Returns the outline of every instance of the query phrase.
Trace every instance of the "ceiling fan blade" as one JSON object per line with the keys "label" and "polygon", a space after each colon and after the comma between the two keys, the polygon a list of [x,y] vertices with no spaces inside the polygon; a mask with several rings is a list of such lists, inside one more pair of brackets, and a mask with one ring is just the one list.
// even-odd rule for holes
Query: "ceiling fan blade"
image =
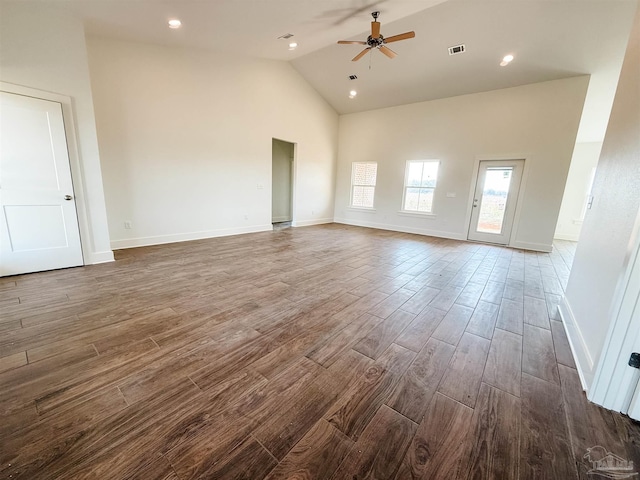
{"label": "ceiling fan blade", "polygon": [[365,55],[371,49],[370,47],[365,49],[361,52],[355,57],[351,60],[354,62],[357,61]]}
{"label": "ceiling fan blade", "polygon": [[336,43],[341,44],[345,44],[343,45],[349,44],[366,45],[367,43],[363,41],[339,41]]}
{"label": "ceiling fan blade", "polygon": [[390,43],[402,40],[413,38],[415,37],[415,32],[411,31],[412,32],[408,32],[401,34],[395,35],[384,39],[384,43]]}
{"label": "ceiling fan blade", "polygon": [[379,38],[380,36],[380,23],[376,21],[372,22],[371,23],[371,37],[374,38]]}
{"label": "ceiling fan blade", "polygon": [[392,59],[397,56],[397,54],[387,47],[383,45],[379,47],[379,50],[388,57]]}

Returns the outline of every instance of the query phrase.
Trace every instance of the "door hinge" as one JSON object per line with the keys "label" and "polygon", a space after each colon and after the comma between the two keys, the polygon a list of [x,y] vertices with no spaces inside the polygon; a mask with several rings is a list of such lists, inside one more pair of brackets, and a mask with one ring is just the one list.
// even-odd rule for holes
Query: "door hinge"
{"label": "door hinge", "polygon": [[635,352],[633,353],[632,353],[629,360],[628,365],[635,368],[640,368],[640,353]]}

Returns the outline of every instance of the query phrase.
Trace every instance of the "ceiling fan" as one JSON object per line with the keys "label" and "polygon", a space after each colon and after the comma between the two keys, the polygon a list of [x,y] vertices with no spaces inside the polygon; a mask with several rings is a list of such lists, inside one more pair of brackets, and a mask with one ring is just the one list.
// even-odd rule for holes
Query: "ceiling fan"
{"label": "ceiling fan", "polygon": [[366,45],[366,48],[352,59],[353,62],[357,61],[373,48],[377,49],[392,60],[397,54],[387,47],[386,44],[415,37],[415,32],[412,31],[385,38],[380,34],[380,24],[377,20],[380,14],[379,10],[371,13],[374,20],[371,24],[371,35],[369,35],[366,41],[338,41],[337,44],[349,44]]}

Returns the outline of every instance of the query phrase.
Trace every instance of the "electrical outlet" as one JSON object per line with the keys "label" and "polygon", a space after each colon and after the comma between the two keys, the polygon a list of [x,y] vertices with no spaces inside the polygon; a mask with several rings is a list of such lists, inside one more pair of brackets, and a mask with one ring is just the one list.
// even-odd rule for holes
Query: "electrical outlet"
{"label": "electrical outlet", "polygon": [[311,215],[315,215],[315,211],[313,209],[311,212]]}
{"label": "electrical outlet", "polygon": [[132,227],[132,222],[130,221],[125,221],[124,224],[124,228],[127,229],[131,229]]}
{"label": "electrical outlet", "polygon": [[244,219],[247,220],[248,220],[249,216],[248,218],[248,215],[244,215]]}

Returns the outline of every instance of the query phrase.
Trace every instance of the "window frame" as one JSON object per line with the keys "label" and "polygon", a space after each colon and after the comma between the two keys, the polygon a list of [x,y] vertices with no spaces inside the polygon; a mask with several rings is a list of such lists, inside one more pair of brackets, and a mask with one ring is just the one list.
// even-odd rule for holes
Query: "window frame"
{"label": "window frame", "polygon": [[[438,181],[440,173],[440,167],[441,161],[438,159],[425,159],[423,160],[407,160],[405,166],[405,170],[403,190],[402,200],[400,213],[405,214],[425,216],[435,216],[435,193],[438,186]],[[437,165],[437,171],[435,181],[435,185],[432,187],[424,187],[408,186],[408,180],[411,163],[423,163],[421,164],[433,163]],[[433,199],[430,211],[412,210],[405,209],[406,205],[407,190],[411,188],[431,189],[433,192]],[[424,175],[424,165],[422,173]]]}
{"label": "window frame", "polygon": [[[354,209],[371,210],[375,210],[375,193],[377,185],[377,171],[378,163],[373,161],[359,161],[355,162],[352,162],[350,196],[349,207]],[[375,182],[373,185],[363,184],[355,184],[356,165],[375,165],[375,169],[376,173],[375,178]],[[366,206],[354,205],[354,187],[373,187],[373,199],[372,206]]]}

